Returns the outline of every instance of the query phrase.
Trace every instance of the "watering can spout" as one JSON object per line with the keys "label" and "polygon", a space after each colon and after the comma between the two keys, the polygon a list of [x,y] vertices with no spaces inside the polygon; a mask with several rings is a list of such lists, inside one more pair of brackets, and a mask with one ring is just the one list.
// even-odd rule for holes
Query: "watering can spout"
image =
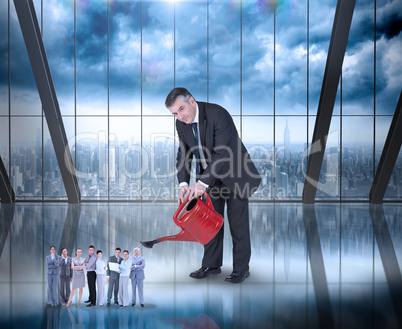
{"label": "watering can spout", "polygon": [[140,241],[143,246],[147,248],[152,248],[154,244],[165,241],[186,241],[197,242],[197,241],[194,237],[184,230],[181,231],[181,232],[176,235],[171,236],[167,236],[150,241]]}

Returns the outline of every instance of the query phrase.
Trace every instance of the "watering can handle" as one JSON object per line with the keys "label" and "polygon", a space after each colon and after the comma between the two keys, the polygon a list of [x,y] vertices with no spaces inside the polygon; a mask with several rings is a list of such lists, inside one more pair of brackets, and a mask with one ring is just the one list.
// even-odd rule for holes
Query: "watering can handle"
{"label": "watering can handle", "polygon": [[[177,209],[174,215],[174,218],[177,218],[178,214],[179,215],[183,208],[187,203],[189,199],[189,194],[180,205]],[[206,203],[210,208],[214,209],[210,197],[207,192],[203,192],[205,193],[203,194],[206,198],[207,199],[207,203]]]}
{"label": "watering can handle", "polygon": [[207,203],[206,204],[211,208],[214,210],[211,199],[210,198],[210,197],[207,192],[203,192],[205,193],[203,194],[206,198],[207,199]]}

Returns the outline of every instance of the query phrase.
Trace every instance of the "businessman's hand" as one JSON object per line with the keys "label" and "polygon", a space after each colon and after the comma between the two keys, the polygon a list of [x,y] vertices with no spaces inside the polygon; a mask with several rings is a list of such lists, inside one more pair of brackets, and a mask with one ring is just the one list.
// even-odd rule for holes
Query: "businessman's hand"
{"label": "businessman's hand", "polygon": [[179,191],[178,201],[178,205],[179,205],[184,201],[185,197],[186,194],[190,192],[190,190],[188,186],[189,185],[185,185],[181,187]]}
{"label": "businessman's hand", "polygon": [[195,198],[199,197],[199,196],[203,195],[206,189],[205,186],[198,182],[194,184],[190,191],[189,198],[190,199],[194,197]]}

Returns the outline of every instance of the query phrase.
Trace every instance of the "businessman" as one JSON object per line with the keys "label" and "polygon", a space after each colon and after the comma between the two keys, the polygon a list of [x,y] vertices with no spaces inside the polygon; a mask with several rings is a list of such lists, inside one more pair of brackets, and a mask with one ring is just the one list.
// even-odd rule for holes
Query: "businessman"
{"label": "businessman", "polygon": [[[177,155],[177,175],[180,187],[178,199],[178,204],[182,203],[188,192],[190,198],[200,196],[208,189],[215,210],[223,216],[225,203],[227,207],[228,218],[233,244],[233,272],[224,280],[231,283],[240,283],[250,276],[249,265],[251,254],[248,199],[258,188],[261,178],[238,134],[232,118],[224,108],[218,105],[204,102],[197,102],[186,88],[174,88],[166,98],[165,105],[176,118],[176,127],[180,143]],[[204,246],[204,255],[201,268],[191,273],[190,277],[197,279],[203,279],[212,274],[217,274],[221,273],[223,253],[223,227],[209,243]],[[194,156],[196,160],[196,182],[190,189],[189,185],[191,166],[191,162]]]}
{"label": "businessman", "polygon": [[60,297],[62,306],[63,305],[67,304],[70,294],[70,282],[72,282],[73,275],[73,271],[71,268],[71,257],[68,256],[68,251],[66,248],[62,248],[61,251],[61,256],[59,268],[60,270],[59,285]]}
{"label": "businessman", "polygon": [[120,257],[121,252],[121,248],[117,247],[115,250],[115,255],[109,257],[108,263],[107,266],[107,280],[109,283],[107,297],[107,305],[109,308],[112,296],[112,292],[114,292],[114,303],[118,305],[118,299],[119,281],[120,275],[118,271],[111,271],[109,265],[110,261],[112,263],[116,263],[121,264],[122,260],[122,257]]}
{"label": "businessman", "polygon": [[141,307],[144,307],[143,286],[143,280],[145,279],[144,272],[145,262],[145,258],[140,255],[140,249],[135,247],[134,252],[134,257],[132,257],[132,264],[130,273],[130,277],[132,285],[132,306],[135,306],[136,302],[136,288],[138,284],[138,294]]}
{"label": "businessman", "polygon": [[95,247],[91,244],[88,249],[89,253],[89,255],[85,262],[87,273],[87,278],[89,293],[89,297],[87,301],[84,302],[86,303],[90,303],[86,306],[89,307],[96,306],[96,264],[97,258],[95,254]]}

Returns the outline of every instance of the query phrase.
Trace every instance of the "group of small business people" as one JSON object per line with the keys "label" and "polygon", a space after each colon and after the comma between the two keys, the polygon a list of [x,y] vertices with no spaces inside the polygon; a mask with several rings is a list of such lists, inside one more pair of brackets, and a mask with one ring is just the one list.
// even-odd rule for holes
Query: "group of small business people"
{"label": "group of small business people", "polygon": [[[107,298],[107,306],[110,306],[113,290],[114,292],[114,303],[124,307],[129,305],[128,283],[130,278],[132,285],[132,306],[136,305],[136,288],[138,285],[138,293],[140,304],[144,308],[143,287],[145,258],[140,255],[140,248],[134,248],[134,257],[129,258],[129,250],[123,250],[123,258],[120,257],[121,251],[120,247],[115,249],[115,254],[109,258],[107,265],[102,259],[102,251],[98,250],[95,256],[95,246],[89,245],[89,255],[86,259],[82,258],[82,249],[76,248],[76,257],[72,258],[68,256],[68,252],[66,248],[61,248],[61,255],[56,255],[54,246],[50,246],[50,255],[46,256],[48,289],[47,296],[47,305],[56,306],[59,304],[58,292],[58,281],[61,303],[69,307],[75,294],[75,290],[79,288],[79,300],[78,305],[81,305],[81,300],[85,283],[85,278],[84,269],[86,269],[89,294],[88,300],[85,301],[88,307],[104,305],[104,294],[105,278],[109,283]],[[116,270],[111,270],[109,263],[117,263]],[[70,282],[72,282],[72,288],[70,293]]]}

